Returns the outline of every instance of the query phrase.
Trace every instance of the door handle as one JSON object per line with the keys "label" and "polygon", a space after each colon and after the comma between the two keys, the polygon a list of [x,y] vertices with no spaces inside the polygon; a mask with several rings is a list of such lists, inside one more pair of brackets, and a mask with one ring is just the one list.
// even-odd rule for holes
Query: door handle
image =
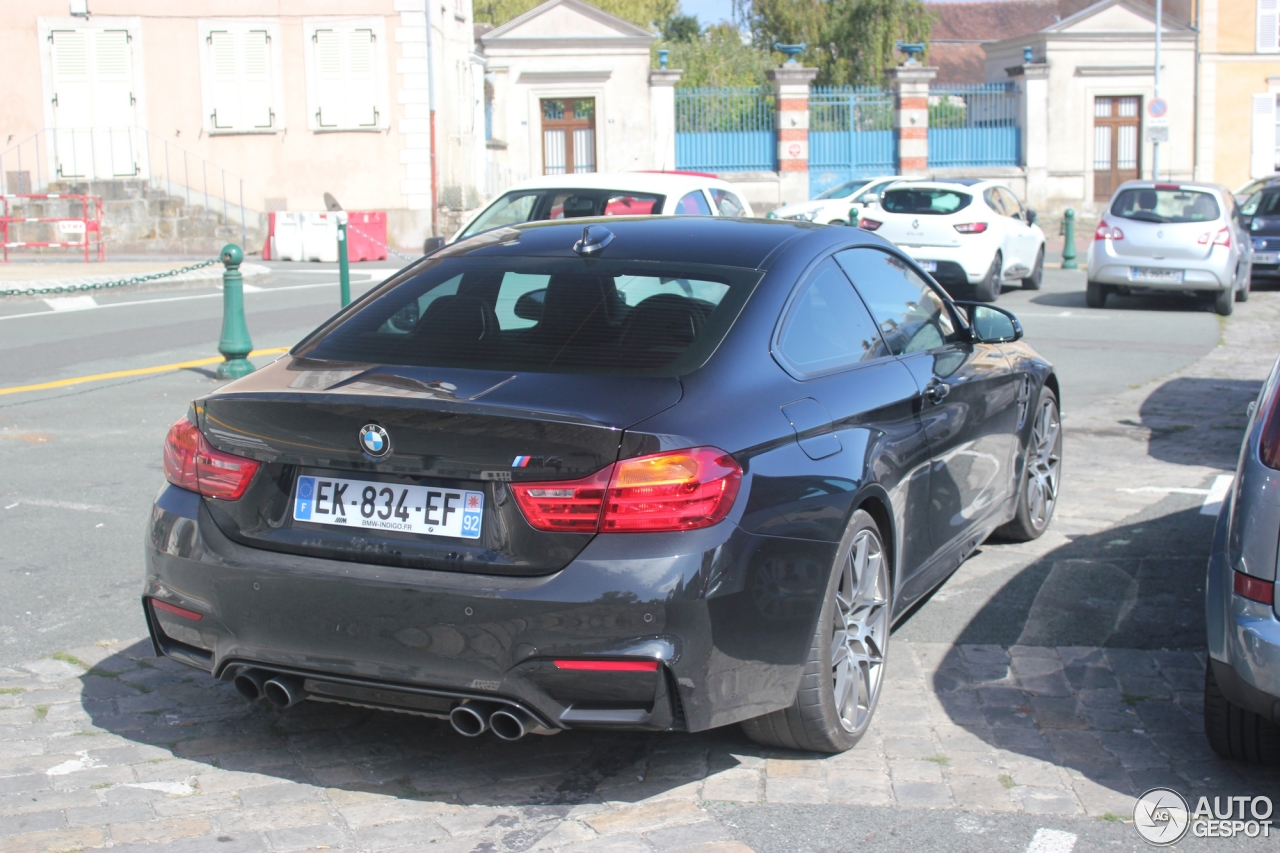
{"label": "door handle", "polygon": [[935,382],[928,387],[925,392],[925,396],[932,402],[936,404],[940,402],[947,397],[951,389],[948,384],[940,382]]}

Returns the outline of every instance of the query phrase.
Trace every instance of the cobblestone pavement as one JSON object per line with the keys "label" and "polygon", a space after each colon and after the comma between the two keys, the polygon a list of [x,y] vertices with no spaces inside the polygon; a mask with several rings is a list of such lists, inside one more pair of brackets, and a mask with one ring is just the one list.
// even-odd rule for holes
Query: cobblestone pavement
{"label": "cobblestone pavement", "polygon": [[[534,850],[752,853],[728,818],[735,804],[862,806],[1087,824],[1091,831],[1129,818],[1136,793],[1166,783],[1190,796],[1250,793],[1280,798],[1277,775],[1216,760],[1204,742],[1200,708],[1204,663],[1201,588],[1212,518],[1200,511],[1214,478],[1233,468],[1246,407],[1280,345],[1280,294],[1263,293],[1224,325],[1224,344],[1184,372],[1076,412],[1065,390],[1067,481],[1053,529],[1039,541],[1017,545],[988,544],[897,632],[891,645],[888,681],[873,728],[856,750],[829,757],[765,750],[748,742],[736,727],[699,734],[620,734],[570,732],[513,743],[459,738],[444,722],[309,702],[285,715],[242,701],[230,685],[153,655],[146,641],[107,641],[0,670],[0,848],[8,853],[102,848],[175,851],[408,850],[479,853]],[[1116,825],[1114,838],[1134,843],[1133,829]]]}

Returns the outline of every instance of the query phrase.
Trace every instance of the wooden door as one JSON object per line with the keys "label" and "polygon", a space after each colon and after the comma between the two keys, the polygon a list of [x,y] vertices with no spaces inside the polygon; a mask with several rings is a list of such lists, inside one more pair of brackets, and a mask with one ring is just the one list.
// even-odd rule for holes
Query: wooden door
{"label": "wooden door", "polygon": [[1123,181],[1138,179],[1141,170],[1140,121],[1141,96],[1095,96],[1094,137],[1094,200],[1105,202]]}
{"label": "wooden door", "polygon": [[551,175],[596,172],[595,127],[595,106],[593,97],[572,99],[544,99],[540,102],[542,107],[543,153],[543,174]]}

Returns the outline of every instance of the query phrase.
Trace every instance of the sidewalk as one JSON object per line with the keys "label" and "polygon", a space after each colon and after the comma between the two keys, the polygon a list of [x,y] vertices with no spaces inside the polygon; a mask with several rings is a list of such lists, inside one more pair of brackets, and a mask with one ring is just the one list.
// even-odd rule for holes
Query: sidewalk
{"label": "sidewalk", "polygon": [[[38,295],[54,292],[60,287],[66,290],[89,289],[93,286],[140,276],[147,276],[191,266],[207,259],[189,259],[176,261],[107,261],[100,263],[81,264],[65,263],[20,263],[0,264],[0,297],[12,291],[36,290]],[[215,280],[220,282],[225,268],[220,262],[196,270],[155,280],[162,283]],[[271,269],[261,264],[246,262],[240,266],[242,276],[247,278],[271,273]]]}

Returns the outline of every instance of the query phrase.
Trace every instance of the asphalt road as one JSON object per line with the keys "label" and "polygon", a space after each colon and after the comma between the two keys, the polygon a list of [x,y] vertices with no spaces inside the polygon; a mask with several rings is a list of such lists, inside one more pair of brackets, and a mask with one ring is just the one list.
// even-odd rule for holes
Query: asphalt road
{"label": "asphalt road", "polygon": [[[103,639],[133,637],[144,633],[137,598],[141,578],[141,536],[149,504],[162,481],[160,449],[167,427],[184,413],[190,400],[214,385],[212,366],[0,396],[0,663],[12,662]],[[221,294],[215,287],[195,283],[135,291],[104,291],[90,308],[59,310],[57,301],[12,297],[0,303],[0,389],[215,356],[221,321]],[[1083,273],[1050,269],[1042,291],[1006,290],[999,303],[1020,315],[1028,337],[1058,368],[1066,411],[1177,370],[1211,350],[1218,340],[1219,324],[1208,306],[1176,298],[1116,299],[1100,312],[1084,307]],[[246,312],[255,348],[290,346],[339,308],[336,271],[318,264],[273,264],[274,274],[247,279]],[[353,291],[356,295],[394,270],[392,263],[354,266]]]}

